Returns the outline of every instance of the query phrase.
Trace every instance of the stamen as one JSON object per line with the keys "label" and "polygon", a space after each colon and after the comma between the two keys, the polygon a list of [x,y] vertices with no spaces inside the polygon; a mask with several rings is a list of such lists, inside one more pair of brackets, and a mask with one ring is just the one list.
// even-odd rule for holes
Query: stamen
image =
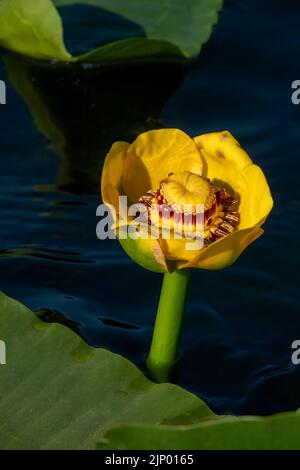
{"label": "stamen", "polygon": [[[236,230],[240,221],[240,216],[238,210],[239,200],[236,196],[232,196],[223,188],[216,187],[207,179],[190,172],[185,172],[177,174],[170,173],[166,179],[161,182],[157,191],[149,191],[139,199],[139,203],[144,203],[148,210],[148,224],[164,229],[164,220],[167,219],[173,231],[182,231],[184,223],[188,233],[194,233],[196,229],[197,215],[196,210],[196,206],[202,205],[204,208],[204,245],[207,246],[215,241],[232,233]],[[186,206],[191,205],[191,210],[187,212]],[[159,210],[154,213],[154,208],[158,206]]]}

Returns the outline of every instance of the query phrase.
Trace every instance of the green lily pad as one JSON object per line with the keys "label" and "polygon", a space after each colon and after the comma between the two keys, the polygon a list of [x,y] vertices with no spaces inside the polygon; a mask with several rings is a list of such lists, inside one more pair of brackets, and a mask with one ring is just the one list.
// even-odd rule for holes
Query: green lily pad
{"label": "green lily pad", "polygon": [[[222,0],[187,0],[183,2],[179,0],[154,0],[150,2],[146,0],[78,0],[38,0],[0,0],[0,45],[14,51],[37,59],[65,61],[82,60],[126,60],[134,58],[155,57],[176,57],[180,58],[196,56],[211,34],[213,25],[217,22],[218,13],[222,7]],[[67,50],[64,42],[62,20],[56,6],[74,5],[72,4],[85,4],[101,7],[134,21],[144,29],[147,37],[126,39],[110,43],[79,57],[73,57]]]}
{"label": "green lily pad", "polygon": [[113,449],[134,450],[250,450],[300,450],[300,444],[299,432],[300,426],[300,417],[299,412],[290,412],[265,418],[253,417],[224,417],[208,421],[203,421],[195,425],[168,426],[164,425],[126,425],[118,426],[106,432],[98,443],[98,449],[107,450]]}
{"label": "green lily pad", "polygon": [[63,61],[71,60],[71,56],[65,48],[63,37],[63,28],[60,16],[51,0],[0,0],[0,45],[19,53],[41,59],[55,59]]}
{"label": "green lily pad", "polygon": [[120,424],[136,423],[163,424],[177,423],[187,424],[210,419],[215,416],[204,403],[193,395],[174,385],[168,384],[157,385],[147,380],[141,372],[127,360],[106,350],[90,348],[72,331],[61,325],[43,323],[28,308],[0,293],[0,339],[6,343],[6,365],[0,365],[0,449],[94,449],[97,441],[103,441],[102,434],[112,426]]}
{"label": "green lily pad", "polygon": [[207,41],[211,34],[213,26],[217,22],[218,14],[223,5],[223,0],[142,0],[53,0],[57,6],[61,6],[79,4],[84,4],[101,7],[127,18],[143,27],[148,38],[151,39],[166,41],[178,46],[186,57],[192,57],[197,55],[200,51],[203,44]]}
{"label": "green lily pad", "polygon": [[77,58],[79,61],[83,62],[106,61],[104,62],[112,61],[152,57],[161,58],[177,58],[182,55],[180,49],[176,46],[164,41],[152,40],[144,38],[130,38],[112,42],[98,48]]}
{"label": "green lily pad", "polygon": [[290,412],[265,418],[253,417],[218,417],[198,398],[177,386],[169,384],[155,384],[146,379],[140,371],[127,360],[106,350],[91,348],[72,331],[61,325],[43,323],[28,308],[0,293],[0,340],[6,343],[6,365],[0,365],[0,449],[103,449],[192,450],[265,449],[300,449],[299,431],[300,421],[300,412]]}

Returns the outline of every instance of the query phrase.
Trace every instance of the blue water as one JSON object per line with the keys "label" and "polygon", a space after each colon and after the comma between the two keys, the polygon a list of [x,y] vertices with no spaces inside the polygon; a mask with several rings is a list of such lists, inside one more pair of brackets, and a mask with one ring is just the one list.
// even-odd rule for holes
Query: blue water
{"label": "blue water", "polygon": [[[123,66],[113,69],[85,67],[76,71],[30,65],[29,75],[34,86],[41,91],[56,128],[45,137],[45,124],[38,123],[44,133],[38,131],[27,106],[8,78],[7,69],[1,63],[0,78],[7,81],[8,104],[0,107],[1,137],[1,193],[0,198],[1,212],[0,287],[5,293],[20,300],[47,319],[65,322],[77,331],[91,344],[120,353],[142,367],[150,342],[162,277],[137,267],[124,253],[116,241],[101,242],[95,236],[99,173],[106,150],[114,140],[132,139],[142,130],[153,127],[179,127],[191,135],[226,129],[230,130],[266,173],[275,201],[275,207],[265,226],[265,234],[230,268],[218,272],[194,271],[192,279],[175,379],[177,383],[202,397],[217,413],[264,414],[296,409],[300,406],[300,367],[291,363],[291,342],[300,338],[299,253],[299,230],[300,106],[291,104],[291,82],[300,78],[300,39],[299,34],[300,4],[294,1],[264,0],[232,0],[227,2],[213,36],[183,80],[184,66],[176,63]],[[135,24],[122,27],[121,37],[137,34]],[[74,10],[64,11],[71,23],[79,18]],[[74,49],[86,39],[82,31],[82,41],[73,39]],[[62,144],[55,133],[58,128],[63,134]],[[121,18],[115,18],[114,24],[119,24]]]}
{"label": "blue water", "polygon": [[64,26],[65,43],[68,49],[72,54],[77,55],[82,54],[107,43],[117,40],[126,39],[132,37],[145,37],[145,32],[141,26],[129,20],[124,21],[124,18],[98,7],[91,6],[87,7],[79,4],[71,7],[67,6],[59,8],[60,14],[62,18]]}

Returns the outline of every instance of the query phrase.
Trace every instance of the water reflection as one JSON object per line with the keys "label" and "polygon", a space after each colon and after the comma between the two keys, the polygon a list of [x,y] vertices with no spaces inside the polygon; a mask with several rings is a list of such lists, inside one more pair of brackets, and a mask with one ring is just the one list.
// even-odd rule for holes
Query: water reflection
{"label": "water reflection", "polygon": [[43,63],[11,55],[4,58],[10,79],[18,93],[23,97],[38,128],[51,143],[56,152],[62,157],[56,183],[58,189],[78,194],[99,194],[101,167],[107,153],[113,142],[118,140],[133,141],[139,133],[150,129],[162,127],[159,117],[163,106],[179,86],[186,73],[189,62],[181,59],[133,61],[125,62],[89,64],[61,64]]}

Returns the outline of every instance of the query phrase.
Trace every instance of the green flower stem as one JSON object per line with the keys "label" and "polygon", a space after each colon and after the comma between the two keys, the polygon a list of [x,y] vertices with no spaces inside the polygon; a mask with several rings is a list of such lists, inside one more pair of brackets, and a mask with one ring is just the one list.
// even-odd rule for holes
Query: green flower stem
{"label": "green flower stem", "polygon": [[185,307],[186,297],[190,276],[190,270],[178,270],[171,274],[167,273],[164,277],[160,298],[151,346],[147,361],[147,366],[151,376],[158,381],[166,381],[172,369],[172,367],[177,357],[179,340],[183,315]]}

